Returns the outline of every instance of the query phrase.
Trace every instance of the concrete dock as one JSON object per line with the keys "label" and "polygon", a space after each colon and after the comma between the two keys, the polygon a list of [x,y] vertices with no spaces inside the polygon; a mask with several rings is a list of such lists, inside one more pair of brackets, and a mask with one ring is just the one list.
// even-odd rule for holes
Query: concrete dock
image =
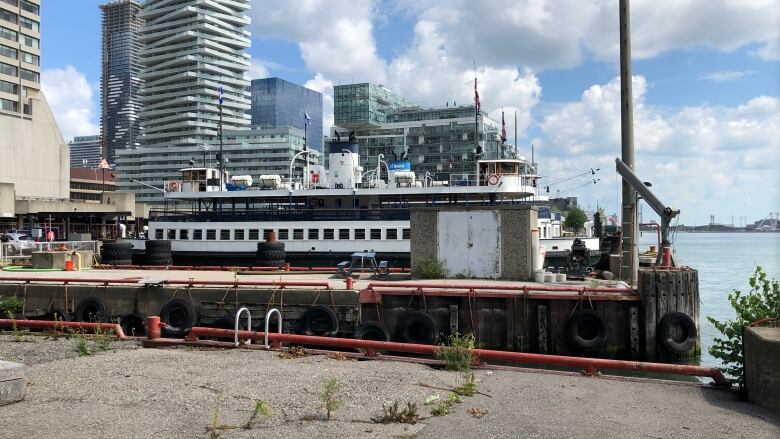
{"label": "concrete dock", "polygon": [[[421,438],[455,437],[690,438],[776,438],[780,432],[779,413],[740,401],[730,392],[689,384],[668,384],[660,382],[635,382],[571,375],[479,369],[476,373],[478,394],[454,405],[450,414],[433,418],[424,400],[434,394],[446,397],[447,390],[462,383],[461,375],[416,364],[382,361],[349,361],[320,355],[289,359],[280,358],[277,352],[246,350],[141,349],[133,342],[113,342],[110,350],[79,358],[73,339],[49,339],[39,336],[26,336],[18,343],[10,336],[0,336],[0,358],[28,364],[28,393],[24,401],[0,407],[0,429],[4,437],[113,438],[161,437],[178,438],[210,437],[207,428],[211,425],[217,399],[221,399],[219,425],[241,426],[249,417],[256,398],[269,403],[274,414],[260,418],[253,428],[222,430],[219,438],[285,437],[294,438],[410,437]],[[423,419],[415,425],[373,423],[386,401],[415,402]],[[319,398],[324,380],[334,376],[342,386],[339,396],[344,405],[326,422]]]}

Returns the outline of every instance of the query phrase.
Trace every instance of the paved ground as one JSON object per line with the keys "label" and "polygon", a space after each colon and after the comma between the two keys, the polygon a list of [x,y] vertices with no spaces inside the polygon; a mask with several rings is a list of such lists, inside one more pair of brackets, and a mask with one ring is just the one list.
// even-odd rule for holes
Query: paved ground
{"label": "paved ground", "polygon": [[[779,414],[738,400],[728,392],[695,386],[609,380],[575,376],[481,370],[476,372],[480,394],[454,405],[452,414],[431,418],[424,400],[432,394],[447,395],[445,390],[462,383],[461,375],[415,364],[375,361],[348,361],[319,356],[283,359],[275,352],[241,350],[219,351],[180,349],[140,349],[131,342],[116,343],[111,350],[84,357],[75,355],[75,339],[48,340],[42,337],[23,337],[32,341],[14,342],[11,336],[0,337],[0,359],[28,362],[28,396],[22,403],[0,407],[0,437],[115,438],[205,438],[220,399],[219,425],[242,425],[250,415],[255,399],[262,399],[272,406],[273,415],[261,418],[253,428],[221,430],[219,438],[286,437],[290,438],[399,437],[438,438],[580,437],[709,438],[776,438],[780,433]],[[415,425],[374,423],[371,419],[379,415],[384,401],[415,401],[425,419]],[[345,405],[325,422],[318,398],[325,379],[335,377],[342,386],[339,396]],[[467,410],[477,408],[485,415],[477,419]]]}

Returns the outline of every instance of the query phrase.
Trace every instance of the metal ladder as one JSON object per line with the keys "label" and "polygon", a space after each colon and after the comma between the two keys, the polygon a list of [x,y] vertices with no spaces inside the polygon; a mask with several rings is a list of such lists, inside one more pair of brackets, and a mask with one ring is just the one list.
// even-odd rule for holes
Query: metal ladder
{"label": "metal ladder", "polygon": [[[278,333],[282,334],[282,314],[278,309],[274,308],[268,311],[265,317],[265,340],[264,346],[266,349],[270,349],[269,340],[270,317],[276,312],[279,318],[278,327]],[[243,307],[237,311],[235,319],[235,325],[234,344],[236,347],[240,345],[238,332],[239,330],[239,324],[240,318],[243,312],[246,312],[247,318],[247,327],[251,332],[252,324],[251,325],[252,319],[250,309]],[[243,344],[251,344],[251,339],[246,339]]]}
{"label": "metal ladder", "polygon": [[274,308],[268,311],[265,317],[265,344],[264,346],[266,350],[270,348],[269,342],[269,338],[270,318],[275,311],[278,316],[278,333],[281,334],[282,332],[282,314],[278,309]]}
{"label": "metal ladder", "polygon": [[[243,307],[237,311],[235,319],[235,327],[234,344],[236,347],[240,345],[238,332],[239,330],[239,322],[241,314],[246,310],[247,320],[247,329],[251,332],[252,324],[251,325],[252,319],[251,314],[249,308]],[[243,342],[248,345],[251,344],[251,339],[248,339]]]}

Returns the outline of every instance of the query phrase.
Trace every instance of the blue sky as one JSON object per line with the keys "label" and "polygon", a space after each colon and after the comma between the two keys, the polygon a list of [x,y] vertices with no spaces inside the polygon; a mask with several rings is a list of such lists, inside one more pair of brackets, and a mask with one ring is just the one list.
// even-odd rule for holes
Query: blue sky
{"label": "blue sky", "polygon": [[[415,0],[364,1],[358,0],[253,0],[251,53],[256,73],[277,76],[323,91],[327,126],[332,117],[332,85],[354,81],[380,82],[428,107],[458,100],[465,104],[471,98],[470,73],[477,62],[483,106],[499,121],[501,107],[520,119],[519,144],[524,151],[534,142],[541,171],[550,181],[582,169],[602,167],[602,181],[566,195],[578,195],[585,206],[614,205],[614,157],[619,154],[619,114],[615,108],[618,70],[617,41],[617,9],[611,1]],[[780,209],[778,150],[780,78],[780,9],[774,0],[734,2],[693,0],[687,2],[635,0],[632,5],[638,172],[659,181],[658,192],[683,209],[682,222],[703,224],[712,212],[721,222],[747,215],[750,221]],[[42,10],[44,88],[66,137],[88,134],[99,126],[100,34],[100,0],[55,1],[45,1]],[[569,189],[560,185],[552,191]]]}

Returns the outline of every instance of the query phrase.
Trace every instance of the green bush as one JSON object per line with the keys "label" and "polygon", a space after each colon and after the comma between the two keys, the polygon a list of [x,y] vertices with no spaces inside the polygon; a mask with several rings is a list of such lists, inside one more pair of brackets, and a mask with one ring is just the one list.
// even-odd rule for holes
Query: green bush
{"label": "green bush", "polygon": [[446,341],[439,345],[435,353],[436,358],[445,362],[445,366],[446,370],[467,371],[471,369],[473,358],[471,351],[474,348],[475,338],[473,334],[469,333],[464,335],[456,334],[448,337]]}
{"label": "green bush", "polygon": [[4,317],[10,314],[11,315],[21,311],[23,307],[23,303],[16,297],[7,297],[0,296],[0,316]]}
{"label": "green bush", "polygon": [[727,296],[736,313],[736,319],[721,322],[710,316],[706,317],[724,337],[715,337],[714,343],[709,349],[710,354],[724,363],[723,372],[738,384],[740,388],[744,386],[744,357],[742,340],[743,328],[752,323],[765,318],[780,319],[780,283],[774,279],[770,279],[759,265],[749,280],[750,290],[747,295],[736,289]]}
{"label": "green bush", "polygon": [[420,261],[417,268],[417,276],[424,279],[442,279],[447,277],[446,260],[442,260],[433,257],[429,258],[425,258]]}

